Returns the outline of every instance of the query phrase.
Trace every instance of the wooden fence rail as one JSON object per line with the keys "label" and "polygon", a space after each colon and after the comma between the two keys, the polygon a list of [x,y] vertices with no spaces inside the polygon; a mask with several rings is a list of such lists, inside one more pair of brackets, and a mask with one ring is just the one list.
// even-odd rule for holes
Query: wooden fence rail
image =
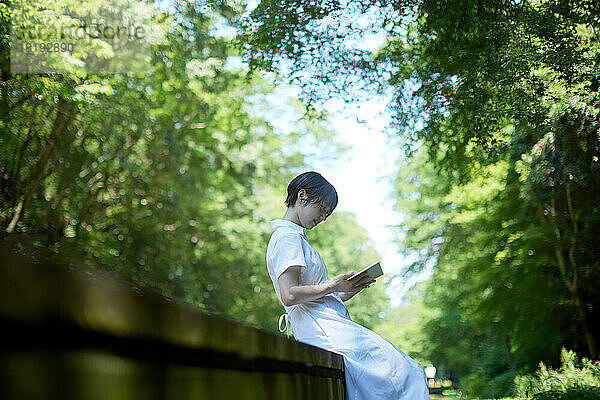
{"label": "wooden fence rail", "polygon": [[0,253],[0,324],[2,335],[0,350],[0,399],[34,399],[137,400],[254,399],[303,400],[346,399],[343,360],[340,355],[228,319],[204,313],[190,306],[174,303],[149,291],[135,291],[122,281],[81,272],[68,271],[55,265],[31,263],[3,249]]}

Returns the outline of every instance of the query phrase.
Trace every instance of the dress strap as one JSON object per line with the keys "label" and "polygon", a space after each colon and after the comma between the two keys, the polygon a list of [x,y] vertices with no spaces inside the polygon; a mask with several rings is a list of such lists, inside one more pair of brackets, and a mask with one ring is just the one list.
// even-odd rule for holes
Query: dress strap
{"label": "dress strap", "polygon": [[[283,332],[287,330],[287,336],[289,339],[290,331],[290,324],[287,313],[282,313],[284,314],[281,314],[279,319],[278,326],[280,332]],[[284,326],[282,328],[282,321],[284,322]]]}

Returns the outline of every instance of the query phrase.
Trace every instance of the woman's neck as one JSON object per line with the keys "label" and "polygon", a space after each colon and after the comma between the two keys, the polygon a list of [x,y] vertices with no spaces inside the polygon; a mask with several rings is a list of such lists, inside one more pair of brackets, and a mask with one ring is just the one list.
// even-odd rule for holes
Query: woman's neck
{"label": "woman's neck", "polygon": [[292,222],[300,226],[301,226],[300,221],[298,217],[297,211],[293,208],[288,208],[282,219]]}

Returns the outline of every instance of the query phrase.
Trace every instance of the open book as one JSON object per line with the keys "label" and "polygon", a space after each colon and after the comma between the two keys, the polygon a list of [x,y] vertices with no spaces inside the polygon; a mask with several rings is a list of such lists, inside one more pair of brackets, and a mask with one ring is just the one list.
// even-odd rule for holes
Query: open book
{"label": "open book", "polygon": [[363,276],[367,275],[369,277],[368,282],[375,279],[383,274],[383,272],[379,261],[365,268],[347,280],[350,281],[356,281],[360,280]]}

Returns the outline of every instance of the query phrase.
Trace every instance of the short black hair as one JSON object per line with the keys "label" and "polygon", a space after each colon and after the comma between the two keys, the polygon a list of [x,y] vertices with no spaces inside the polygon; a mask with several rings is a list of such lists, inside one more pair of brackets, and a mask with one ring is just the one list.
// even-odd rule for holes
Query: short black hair
{"label": "short black hair", "polygon": [[287,197],[284,202],[287,207],[293,207],[296,203],[298,196],[299,189],[305,189],[309,203],[321,203],[330,209],[330,213],[334,210],[338,202],[338,197],[337,192],[333,186],[320,174],[314,171],[309,171],[301,174],[292,179],[288,185],[287,192]]}

